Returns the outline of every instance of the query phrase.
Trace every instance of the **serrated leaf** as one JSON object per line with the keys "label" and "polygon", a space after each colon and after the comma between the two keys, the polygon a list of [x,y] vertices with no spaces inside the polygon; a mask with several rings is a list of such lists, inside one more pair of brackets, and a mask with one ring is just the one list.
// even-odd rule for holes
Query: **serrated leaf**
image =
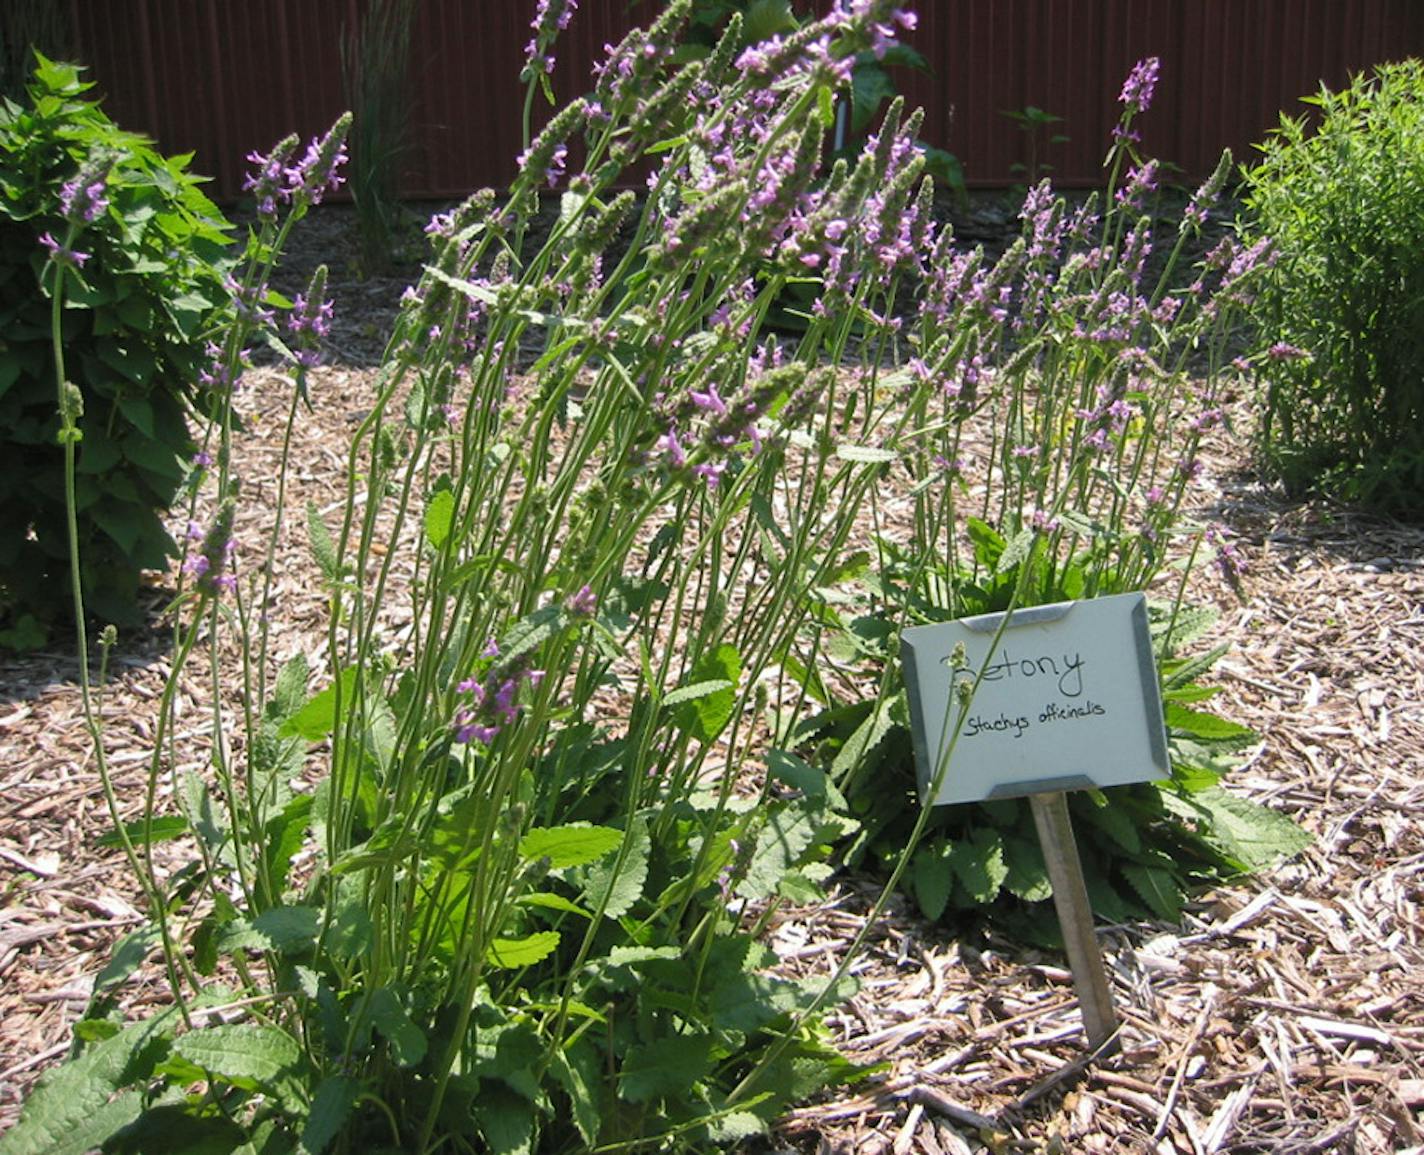
{"label": "serrated leaf", "polygon": [[271,950],[280,952],[305,949],[314,943],[320,922],[320,912],[314,907],[294,905],[269,908],[252,920],[238,919],[225,927],[218,941],[218,949],[225,954],[241,949]]}
{"label": "serrated leaf", "polygon": [[296,1039],[280,1028],[263,1024],[223,1024],[191,1031],[178,1037],[172,1046],[175,1053],[203,1070],[228,1082],[251,1083],[270,1089],[290,1076],[301,1060],[301,1048]]}
{"label": "serrated leaf", "polygon": [[547,930],[534,933],[521,939],[494,938],[486,951],[486,960],[491,965],[507,969],[513,969],[534,964],[549,956],[557,949],[561,937],[557,931]]}
{"label": "serrated leaf", "polygon": [[[149,820],[140,819],[125,823],[123,828],[132,844],[137,847],[154,844],[182,837],[192,831],[188,820],[180,815],[158,815]],[[112,848],[122,846],[122,839],[117,829],[109,829],[94,840],[95,847]]]}
{"label": "serrated leaf", "polygon": [[1177,734],[1207,741],[1234,741],[1247,742],[1256,739],[1255,733],[1245,726],[1229,721],[1209,712],[1192,710],[1175,702],[1167,702],[1165,708],[1165,721],[1169,729]]}
{"label": "serrated leaf", "polygon": [[320,512],[314,502],[307,501],[306,514],[309,543],[314,558],[327,584],[333,584],[340,578],[340,566],[335,544],[323,520]]}
{"label": "serrated leaf", "polygon": [[321,1155],[341,1131],[350,1115],[360,1090],[360,1081],[348,1076],[332,1075],[325,1078],[318,1084],[299,1140],[298,1155]]}
{"label": "serrated leaf", "polygon": [[1099,829],[1121,848],[1131,854],[1137,854],[1141,848],[1141,836],[1135,821],[1121,805],[1115,804],[1111,797],[1100,795],[1087,805],[1076,807],[1076,812],[1084,817],[1086,821]]}
{"label": "serrated leaf", "polygon": [[308,741],[318,741],[328,736],[336,726],[337,699],[339,695],[345,709],[350,710],[354,702],[355,690],[359,669],[352,665],[343,670],[336,682],[316,694],[278,728],[278,737],[300,737]]}
{"label": "serrated leaf", "polygon": [[841,460],[851,463],[879,464],[897,461],[900,455],[896,451],[880,447],[841,443],[835,447],[835,456]]}
{"label": "serrated leaf", "polygon": [[519,854],[529,862],[547,858],[552,869],[582,865],[596,861],[617,848],[623,840],[623,831],[614,828],[583,823],[574,823],[555,827],[530,829],[519,842]]}
{"label": "serrated leaf", "polygon": [[500,658],[507,663],[532,651],[562,628],[565,618],[565,610],[559,605],[549,605],[540,608],[513,624],[499,640]]}
{"label": "serrated leaf", "polygon": [[942,841],[937,843],[923,845],[917,849],[911,865],[911,880],[916,901],[922,913],[927,919],[936,920],[945,912],[952,889],[954,877],[949,862],[951,847]]}
{"label": "serrated leaf", "polygon": [[417,1064],[424,1058],[427,1047],[426,1035],[412,1020],[398,995],[388,987],[382,987],[372,993],[369,1010],[374,1027],[387,1041],[391,1055],[399,1067],[408,1067]]}
{"label": "serrated leaf", "polygon": [[1313,842],[1311,835],[1283,814],[1229,793],[1220,787],[1212,787],[1194,794],[1191,801],[1209,814],[1209,823],[1199,831],[1202,837],[1221,848],[1252,871],[1272,867],[1302,851]]}
{"label": "serrated leaf", "polygon": [[733,687],[734,683],[727,679],[713,679],[683,686],[669,692],[662,700],[662,704],[667,707],[674,707]]}
{"label": "serrated leaf", "polygon": [[675,717],[677,724],[704,745],[713,743],[731,719],[736,705],[736,690],[741,674],[741,657],[736,648],[729,644],[722,644],[703,656],[691,672],[689,686],[721,681],[722,687],[698,695],[692,700],[686,701],[678,708]]}
{"label": "serrated leaf", "polygon": [[681,949],[674,946],[653,947],[631,946],[618,946],[611,949],[604,965],[611,966],[635,965],[642,962],[658,960],[676,960],[682,957]]}
{"label": "serrated leaf", "polygon": [[106,964],[95,978],[93,986],[93,994],[98,995],[123,982],[140,968],[150,953],[161,944],[161,935],[157,926],[150,925],[139,929],[126,936],[115,945]]}
{"label": "serrated leaf", "polygon": [[1177,879],[1167,869],[1135,863],[1122,863],[1121,868],[1123,876],[1150,910],[1163,920],[1175,923],[1180,921],[1182,896]]}
{"label": "serrated leaf", "polygon": [[520,896],[515,899],[517,904],[579,915],[585,918],[592,918],[591,912],[563,896],[552,892],[534,892]]}
{"label": "serrated leaf", "polygon": [[305,697],[307,683],[310,675],[309,664],[304,653],[298,652],[282,666],[275,681],[272,696],[267,705],[267,716],[280,724],[299,710]]}
{"label": "serrated leaf", "polygon": [[969,838],[954,842],[949,857],[950,867],[965,889],[976,902],[987,904],[996,898],[1007,876],[1002,837],[997,830],[981,828],[973,830]]}
{"label": "serrated leaf", "polygon": [[628,845],[625,851],[589,867],[583,892],[584,904],[594,911],[602,906],[605,917],[616,919],[627,913],[641,896],[647,875],[651,844],[646,822],[636,817],[626,834]]}
{"label": "serrated leaf", "polygon": [[665,1096],[676,1096],[681,1102],[691,1095],[692,1087],[710,1072],[711,1037],[701,1033],[677,1035],[657,1040],[651,1044],[631,1048],[623,1064],[619,1079],[621,1097],[631,1102],[641,1103]]}
{"label": "serrated leaf", "polygon": [[598,1107],[600,1088],[603,1082],[603,1075],[597,1052],[592,1047],[580,1046],[576,1041],[571,1047],[554,1051],[550,1065],[550,1072],[562,1087],[570,1100],[573,1122],[585,1144],[591,1149],[596,1143],[602,1126],[602,1117]]}
{"label": "serrated leaf", "polygon": [[1019,531],[1010,539],[1000,555],[996,564],[995,573],[1001,575],[1009,572],[1029,556],[1038,532],[1031,525]]}
{"label": "serrated leaf", "polygon": [[424,517],[424,530],[427,540],[434,549],[439,550],[449,539],[453,525],[455,510],[455,497],[449,489],[441,489],[428,500]]}
{"label": "serrated leaf", "polygon": [[78,1056],[48,1072],[26,1099],[18,1120],[0,1139],[0,1152],[4,1155],[85,1155],[138,1117],[143,1108],[143,1096],[134,1090],[115,1095],[127,1083],[148,1077],[152,1065],[136,1064],[136,1059],[167,1037],[175,1016],[171,1011],[151,1020],[131,1025],[112,1036],[80,1052]]}
{"label": "serrated leaf", "polygon": [[1016,897],[1028,902],[1040,902],[1052,897],[1052,887],[1041,849],[1036,840],[1010,835],[1004,840],[1006,873],[1003,887]]}

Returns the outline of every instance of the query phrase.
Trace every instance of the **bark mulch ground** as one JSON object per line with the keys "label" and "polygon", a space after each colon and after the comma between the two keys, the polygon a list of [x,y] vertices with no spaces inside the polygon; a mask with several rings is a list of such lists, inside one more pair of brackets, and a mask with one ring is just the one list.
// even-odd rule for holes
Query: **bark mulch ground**
{"label": "bark mulch ground", "polygon": [[[1120,1055],[1088,1064],[1072,983],[1061,958],[989,936],[967,941],[893,903],[856,966],[862,990],[829,1021],[847,1055],[884,1068],[841,1096],[794,1110],[764,1148],[772,1151],[961,1154],[966,1152],[1377,1153],[1424,1149],[1424,834],[1417,819],[1424,779],[1424,531],[1318,503],[1291,503],[1252,478],[1243,440],[1225,440],[1212,460],[1207,500],[1251,565],[1240,602],[1203,572],[1199,592],[1226,607],[1212,640],[1230,640],[1217,712],[1254,727],[1263,740],[1229,788],[1287,813],[1316,836],[1313,846],[1284,868],[1199,898],[1179,926],[1141,922],[1101,930],[1122,1026]],[[72,656],[59,650],[0,658],[0,1132],[12,1122],[27,1088],[61,1056],[111,944],[142,921],[140,897],[117,854],[94,843],[110,823],[81,713]],[[290,475],[294,506],[337,502],[352,422],[370,405],[378,350],[400,279],[364,284],[337,268],[334,282],[344,317],[335,336],[336,363],[312,375],[314,414],[301,417]],[[162,628],[122,636],[103,701],[109,754],[125,816],[138,815],[168,652]],[[785,916],[771,932],[787,968],[825,972],[862,926],[874,894],[871,880],[849,877],[827,905]],[[316,666],[324,651],[323,610],[300,523],[286,529],[273,566],[282,603],[275,656],[305,649]],[[281,438],[280,383],[258,369],[242,403],[251,417],[244,513],[254,541],[276,491],[271,465]],[[203,707],[214,690],[197,674],[180,690],[178,746],[201,771],[211,739]],[[339,212],[309,230],[308,247],[326,253],[350,251]],[[136,1011],[163,1000],[161,976],[150,968],[130,982],[123,1001]],[[154,575],[154,609],[172,595],[171,577]]]}

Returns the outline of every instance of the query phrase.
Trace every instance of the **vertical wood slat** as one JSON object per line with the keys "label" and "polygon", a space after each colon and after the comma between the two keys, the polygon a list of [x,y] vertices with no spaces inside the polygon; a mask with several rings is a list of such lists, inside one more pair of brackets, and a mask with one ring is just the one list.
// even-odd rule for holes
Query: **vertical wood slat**
{"label": "vertical wood slat", "polygon": [[[923,139],[959,155],[971,185],[996,186],[1019,182],[1028,159],[1027,138],[1003,112],[1034,105],[1061,116],[1068,144],[1040,147],[1057,184],[1097,185],[1122,79],[1137,58],[1158,54],[1164,63],[1156,105],[1139,120],[1145,150],[1179,166],[1184,182],[1202,177],[1227,145],[1244,161],[1281,112],[1298,113],[1298,98],[1381,61],[1424,53],[1424,5],[1415,0],[919,0],[920,27],[908,40],[930,61],[931,74],[894,70],[909,103],[927,109]],[[341,28],[356,18],[364,0],[106,0],[71,4],[79,52],[117,121],[155,137],[166,152],[195,151],[195,169],[214,175],[213,193],[224,200],[239,196],[247,152],[264,149],[291,131],[308,137],[328,126],[343,106],[338,47]],[[412,43],[411,146],[402,163],[402,186],[407,195],[449,197],[510,180],[519,148],[523,92],[517,80],[534,0],[422,0]],[[659,10],[654,0],[585,0],[559,45],[553,82],[562,99],[586,90],[604,46]],[[535,127],[549,114],[540,100]]]}

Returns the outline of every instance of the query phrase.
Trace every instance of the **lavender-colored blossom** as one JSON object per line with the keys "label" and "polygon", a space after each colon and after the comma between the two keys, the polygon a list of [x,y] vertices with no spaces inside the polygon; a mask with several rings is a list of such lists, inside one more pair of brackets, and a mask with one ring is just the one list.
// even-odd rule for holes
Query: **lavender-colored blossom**
{"label": "lavender-colored blossom", "polygon": [[1139,61],[1132,69],[1125,81],[1118,99],[1133,112],[1145,112],[1151,105],[1160,72],[1160,58],[1153,56]]}
{"label": "lavender-colored blossom", "polygon": [[1267,352],[1269,359],[1279,362],[1288,362],[1308,359],[1310,355],[1307,351],[1296,346],[1283,341],[1279,341],[1271,345]]}
{"label": "lavender-colored blossom", "polygon": [[210,527],[205,530],[190,525],[188,538],[194,540],[193,530],[197,529],[200,542],[197,552],[190,555],[183,564],[183,572],[194,579],[195,588],[201,593],[212,596],[236,590],[236,578],[232,571],[236,553],[236,545],[233,535],[235,503],[230,499],[222,503]]}
{"label": "lavender-colored blossom", "polygon": [[281,141],[265,156],[255,151],[248,154],[247,159],[254,167],[244,180],[242,190],[251,192],[255,200],[259,217],[269,221],[276,219],[279,205],[290,200],[290,189],[287,178],[288,165],[299,144],[299,140],[294,134]]}
{"label": "lavender-colored blossom", "polygon": [[352,118],[350,113],[344,113],[327,133],[311,141],[301,161],[285,170],[286,188],[289,199],[315,205],[320,203],[326,192],[333,191],[344,182],[340,169],[347,159],[346,137],[351,127]]}
{"label": "lavender-colored blossom", "polygon": [[60,194],[60,206],[63,216],[70,222],[77,225],[91,224],[107,210],[109,203],[105,195],[105,181],[101,178],[95,179],[95,174],[81,172],[78,176],[63,185]]}
{"label": "lavender-colored blossom", "polygon": [[328,336],[335,303],[326,297],[327,267],[321,264],[315,271],[310,281],[305,295],[299,294],[294,300],[292,309],[287,318],[287,327],[295,345],[294,354],[298,363],[305,367],[313,367],[320,362],[320,342]]}
{"label": "lavender-colored blossom", "polygon": [[39,235],[38,241],[47,250],[49,257],[55,264],[73,268],[82,268],[92,255],[64,245],[54,239],[51,233],[47,231]]}
{"label": "lavender-colored blossom", "polygon": [[566,607],[569,613],[577,617],[592,617],[597,607],[597,598],[590,586],[585,584],[569,598]]}

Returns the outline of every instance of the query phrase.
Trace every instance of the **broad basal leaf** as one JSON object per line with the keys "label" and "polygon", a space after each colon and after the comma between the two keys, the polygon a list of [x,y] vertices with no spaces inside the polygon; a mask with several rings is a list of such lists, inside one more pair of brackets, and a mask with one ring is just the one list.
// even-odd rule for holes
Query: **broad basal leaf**
{"label": "broad basal leaf", "polygon": [[272,1088],[292,1075],[301,1060],[301,1046],[294,1037],[278,1027],[262,1024],[222,1024],[188,1032],[174,1041],[173,1050],[177,1055],[214,1076],[228,1082]]}

